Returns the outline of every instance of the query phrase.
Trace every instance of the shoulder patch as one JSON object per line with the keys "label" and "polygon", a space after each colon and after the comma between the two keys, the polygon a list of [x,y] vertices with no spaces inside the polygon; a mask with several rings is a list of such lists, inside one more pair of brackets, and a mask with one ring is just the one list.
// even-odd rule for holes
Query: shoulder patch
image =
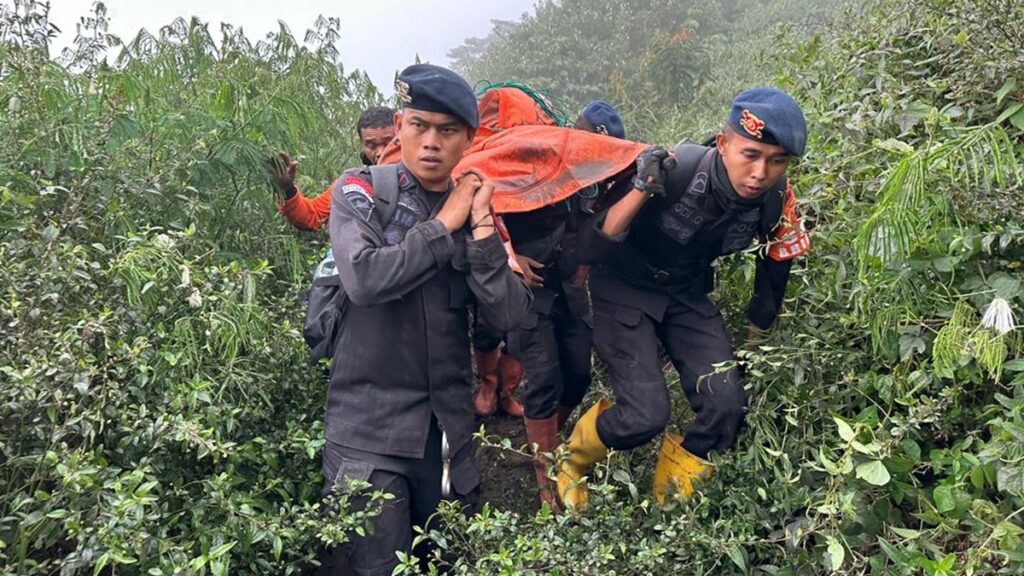
{"label": "shoulder patch", "polygon": [[356,175],[345,175],[342,180],[342,185],[341,189],[343,193],[358,193],[372,199],[373,193],[373,189],[371,184],[368,180]]}
{"label": "shoulder patch", "polygon": [[365,222],[369,220],[374,206],[372,186],[368,180],[357,175],[345,174],[337,184],[337,188],[351,206],[362,216]]}
{"label": "shoulder patch", "polygon": [[788,182],[784,194],[783,207],[781,220],[769,244],[768,256],[777,261],[790,260],[807,252],[810,246],[810,237],[799,214],[797,203],[791,187]]}

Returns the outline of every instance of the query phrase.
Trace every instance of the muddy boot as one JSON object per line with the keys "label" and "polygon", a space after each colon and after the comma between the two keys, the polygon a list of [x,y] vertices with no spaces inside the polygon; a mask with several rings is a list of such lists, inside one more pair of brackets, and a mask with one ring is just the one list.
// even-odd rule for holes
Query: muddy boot
{"label": "muddy boot", "polygon": [[485,417],[491,416],[496,411],[498,402],[497,393],[500,378],[499,367],[501,356],[501,351],[500,347],[488,352],[474,350],[476,367],[477,388],[473,397],[473,404],[475,413],[480,416]]}
{"label": "muddy boot", "polygon": [[499,403],[501,409],[510,416],[517,417],[523,417],[523,405],[517,401],[514,394],[523,376],[523,369],[520,363],[514,358],[506,353],[502,353],[499,361],[500,383]]}
{"label": "muddy boot", "polygon": [[550,458],[544,454],[555,452],[557,444],[557,415],[555,414],[543,419],[531,419],[524,416],[524,421],[527,440],[531,447],[536,444],[536,452],[533,463],[538,492],[538,498],[541,504],[546,503],[553,512],[561,512],[561,506],[555,495],[552,479],[547,476],[546,469],[551,463]]}

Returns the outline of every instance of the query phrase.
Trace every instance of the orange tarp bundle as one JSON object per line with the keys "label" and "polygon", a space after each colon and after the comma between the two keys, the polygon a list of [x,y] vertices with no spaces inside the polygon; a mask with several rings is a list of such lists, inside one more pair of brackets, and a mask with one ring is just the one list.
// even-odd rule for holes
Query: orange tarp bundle
{"label": "orange tarp bundle", "polygon": [[527,125],[536,125],[557,126],[557,122],[552,117],[542,110],[537,102],[525,92],[517,88],[511,87],[500,87],[488,90],[481,95],[478,101],[479,126],[476,136],[476,141],[481,141],[498,132],[518,126]]}
{"label": "orange tarp bundle", "polygon": [[[492,203],[495,213],[526,212],[561,201],[583,188],[613,176],[629,167],[647,145],[556,125],[555,121],[543,111],[531,96],[513,86],[490,89],[480,97],[478,104],[480,123],[474,141],[454,171],[454,176],[470,168],[478,169],[494,182],[496,187]],[[400,145],[395,141],[385,150],[380,163],[393,163],[401,160]]]}
{"label": "orange tarp bundle", "polygon": [[[470,168],[476,168],[495,182],[495,195],[491,201],[496,213],[527,212],[561,201],[594,183],[610,177],[628,168],[647,145],[641,143],[559,126],[533,126],[523,125],[493,133],[484,138],[476,138],[453,172],[456,176]],[[389,164],[401,160],[401,148],[393,141],[384,153],[381,163]]]}
{"label": "orange tarp bundle", "polygon": [[[457,175],[470,168],[477,168],[496,184],[492,204],[495,213],[526,212],[564,200],[581,189],[610,177],[628,168],[647,145],[565,127],[524,125],[497,132],[483,139],[477,137],[452,174]],[[384,153],[381,163],[396,163],[401,157],[399,144],[393,142]]]}
{"label": "orange tarp bundle", "polygon": [[[478,101],[480,124],[473,143],[454,171],[455,176],[469,168],[477,168],[495,182],[496,187],[492,202],[495,213],[525,212],[561,201],[585,187],[613,176],[629,167],[646,145],[556,125],[554,121],[529,94],[515,87],[498,87],[486,91]],[[325,222],[329,213],[331,187],[315,198],[307,198],[300,192],[278,207],[284,216],[300,228],[317,229]],[[395,163],[402,157],[397,139],[383,151],[380,164]]]}
{"label": "orange tarp bundle", "polygon": [[504,130],[482,141],[476,140],[455,170],[456,174],[468,168],[477,168],[495,183],[492,205],[496,213],[526,212],[559,202],[583,188],[611,177],[629,167],[647,145],[569,128],[525,125]]}

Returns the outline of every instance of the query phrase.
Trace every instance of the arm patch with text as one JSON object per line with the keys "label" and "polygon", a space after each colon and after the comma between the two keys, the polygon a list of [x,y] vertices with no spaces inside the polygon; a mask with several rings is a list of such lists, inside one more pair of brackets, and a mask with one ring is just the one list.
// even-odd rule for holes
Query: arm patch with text
{"label": "arm patch with text", "polygon": [[343,195],[347,202],[363,217],[364,221],[369,221],[371,216],[374,204],[373,197],[373,189],[371,183],[360,176],[347,174],[341,177],[336,184],[335,194],[339,193]]}

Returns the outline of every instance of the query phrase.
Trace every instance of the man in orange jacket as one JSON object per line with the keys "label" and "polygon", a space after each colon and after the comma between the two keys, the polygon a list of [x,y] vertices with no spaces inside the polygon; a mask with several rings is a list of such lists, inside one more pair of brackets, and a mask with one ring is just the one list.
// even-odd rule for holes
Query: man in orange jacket
{"label": "man in orange jacket", "polygon": [[[282,151],[278,157],[270,159],[272,182],[280,195],[277,199],[278,209],[293,226],[305,230],[317,230],[326,222],[330,210],[331,198],[330,191],[334,183],[319,195],[309,198],[300,193],[295,184],[295,175],[298,162]],[[368,166],[375,164],[386,147],[395,137],[393,122],[395,111],[390,108],[377,106],[368,108],[361,114],[357,124],[357,131],[360,141],[361,149],[360,156],[363,164]]]}

